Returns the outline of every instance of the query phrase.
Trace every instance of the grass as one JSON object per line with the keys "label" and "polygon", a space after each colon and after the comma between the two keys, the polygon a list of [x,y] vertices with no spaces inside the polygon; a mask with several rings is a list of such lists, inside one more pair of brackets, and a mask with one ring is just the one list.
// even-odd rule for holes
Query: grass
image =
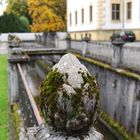
{"label": "grass", "polygon": [[9,138],[9,131],[8,122],[9,124],[8,119],[8,82],[7,78],[8,80],[7,64],[7,56],[5,55],[0,55],[0,140],[8,140]]}
{"label": "grass", "polygon": [[19,104],[18,103],[14,103],[16,104],[13,104],[13,108],[11,112],[10,113],[10,118],[12,121],[11,120],[14,136],[13,134],[13,139],[15,140],[19,140],[20,125],[21,121],[21,116],[19,112],[20,108]]}

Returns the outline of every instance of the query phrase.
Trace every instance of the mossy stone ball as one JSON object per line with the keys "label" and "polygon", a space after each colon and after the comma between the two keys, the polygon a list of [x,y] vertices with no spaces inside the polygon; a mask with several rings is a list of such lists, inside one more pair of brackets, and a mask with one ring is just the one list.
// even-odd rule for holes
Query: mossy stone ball
{"label": "mossy stone ball", "polygon": [[97,113],[99,106],[99,90],[98,85],[95,79],[89,72],[85,66],[81,64],[77,58],[73,55],[71,54],[67,54],[62,57],[59,62],[52,69],[47,75],[41,86],[40,101],[40,105],[42,113],[45,119],[47,124],[53,126],[56,130],[60,131],[64,131],[68,133],[68,134],[81,133],[88,131],[94,123]]}

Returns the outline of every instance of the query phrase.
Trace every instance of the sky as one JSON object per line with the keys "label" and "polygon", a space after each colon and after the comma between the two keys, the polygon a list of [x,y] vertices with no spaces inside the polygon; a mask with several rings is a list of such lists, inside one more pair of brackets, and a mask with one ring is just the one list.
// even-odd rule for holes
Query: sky
{"label": "sky", "polygon": [[[0,3],[0,15],[2,15],[6,7],[6,5],[5,0],[2,0],[3,1],[1,5]],[[1,1],[1,0],[0,0],[0,1]]]}

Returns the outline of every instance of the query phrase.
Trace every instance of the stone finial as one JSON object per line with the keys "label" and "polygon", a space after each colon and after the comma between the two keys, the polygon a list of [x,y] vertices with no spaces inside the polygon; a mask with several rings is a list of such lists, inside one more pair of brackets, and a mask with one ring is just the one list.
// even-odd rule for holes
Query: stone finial
{"label": "stone finial", "polygon": [[72,134],[76,134],[86,132],[89,130],[94,123],[96,118],[98,108],[99,108],[98,102],[99,98],[99,89],[96,81],[94,77],[91,76],[91,75],[85,66],[81,64],[77,58],[74,55],[70,54],[65,54],[60,60],[52,69],[48,74],[41,86],[40,102],[40,106],[47,124],[54,127],[56,130],[63,131],[71,135]]}

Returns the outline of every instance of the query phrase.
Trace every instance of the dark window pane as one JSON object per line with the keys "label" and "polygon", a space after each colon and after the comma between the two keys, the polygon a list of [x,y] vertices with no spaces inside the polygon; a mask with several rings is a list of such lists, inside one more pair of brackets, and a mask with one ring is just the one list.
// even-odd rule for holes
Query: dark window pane
{"label": "dark window pane", "polygon": [[120,10],[120,5],[118,4],[116,4],[116,10]]}
{"label": "dark window pane", "polygon": [[112,12],[112,20],[116,19],[115,18],[115,14],[116,13]]}
{"label": "dark window pane", "polygon": [[75,13],[75,24],[77,24],[77,10]]}
{"label": "dark window pane", "polygon": [[84,23],[84,9],[82,9],[82,23]]}
{"label": "dark window pane", "polygon": [[93,9],[91,5],[90,8],[90,22],[92,21],[93,13],[92,15]]}
{"label": "dark window pane", "polygon": [[119,20],[120,19],[120,15],[119,12],[116,12],[116,20]]}
{"label": "dark window pane", "polygon": [[132,6],[131,2],[128,2],[127,5],[127,19],[131,19],[131,16]]}
{"label": "dark window pane", "polygon": [[112,4],[112,20],[119,20],[120,18],[120,4]]}
{"label": "dark window pane", "polygon": [[112,4],[112,10],[115,10],[115,4]]}
{"label": "dark window pane", "polygon": [[72,24],[72,16],[70,12],[70,27]]}

